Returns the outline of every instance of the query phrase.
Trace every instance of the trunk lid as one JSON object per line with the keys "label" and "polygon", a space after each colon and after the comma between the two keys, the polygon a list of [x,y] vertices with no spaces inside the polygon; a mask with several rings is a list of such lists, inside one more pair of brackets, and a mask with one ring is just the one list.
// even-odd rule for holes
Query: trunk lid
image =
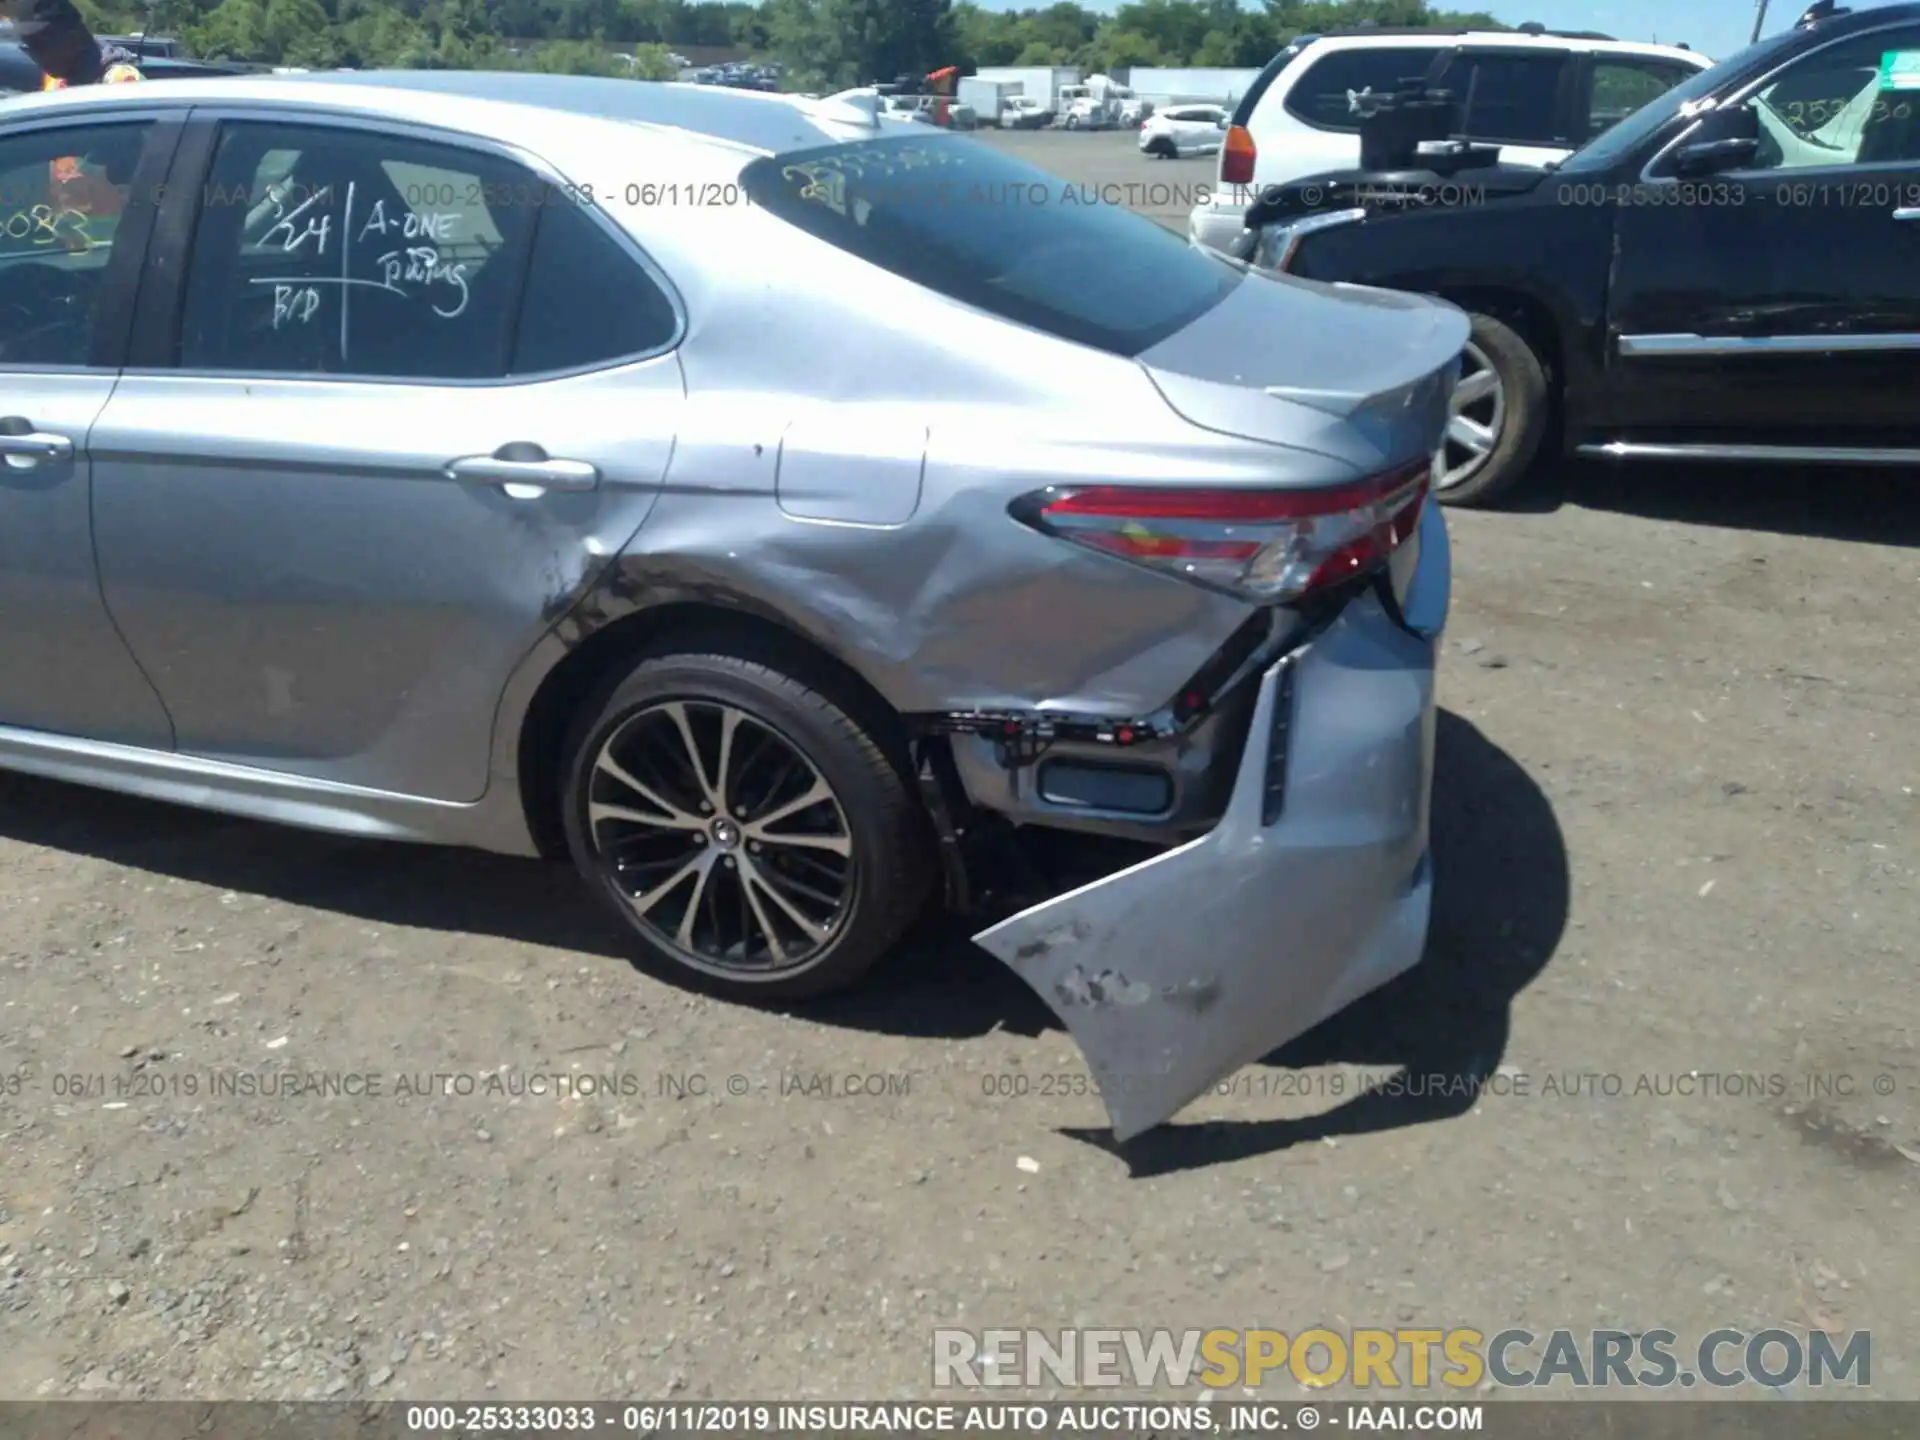
{"label": "trunk lid", "polygon": [[1394,463],[1432,452],[1444,429],[1453,374],[1472,327],[1463,312],[1446,302],[1397,292],[1253,272],[1223,301],[1180,331],[1142,353],[1138,360],[1174,411],[1193,424],[1236,437],[1318,451],[1365,466]]}

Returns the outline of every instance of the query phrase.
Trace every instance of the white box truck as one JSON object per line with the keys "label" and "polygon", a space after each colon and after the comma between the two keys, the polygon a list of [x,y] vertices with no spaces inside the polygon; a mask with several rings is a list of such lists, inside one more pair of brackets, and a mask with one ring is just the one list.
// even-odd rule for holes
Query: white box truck
{"label": "white box truck", "polygon": [[956,87],[956,98],[958,102],[970,108],[981,126],[994,127],[999,125],[1001,113],[1011,99],[1023,93],[1022,82],[987,79],[974,76],[960,79]]}
{"label": "white box truck", "polygon": [[1033,66],[1003,66],[999,67],[980,67],[972,78],[1020,85],[1019,93],[1028,100],[1037,101],[1044,112],[1057,112],[1059,90],[1079,82],[1082,73],[1077,67]]}

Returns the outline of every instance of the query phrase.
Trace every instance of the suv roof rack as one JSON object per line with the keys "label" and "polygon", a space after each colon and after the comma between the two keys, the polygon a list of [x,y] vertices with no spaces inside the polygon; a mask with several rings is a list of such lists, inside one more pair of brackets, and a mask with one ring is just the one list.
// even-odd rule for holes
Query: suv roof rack
{"label": "suv roof rack", "polygon": [[1794,28],[1807,28],[1827,20],[1852,13],[1850,8],[1838,5],[1835,0],[1818,0],[1800,16]]}

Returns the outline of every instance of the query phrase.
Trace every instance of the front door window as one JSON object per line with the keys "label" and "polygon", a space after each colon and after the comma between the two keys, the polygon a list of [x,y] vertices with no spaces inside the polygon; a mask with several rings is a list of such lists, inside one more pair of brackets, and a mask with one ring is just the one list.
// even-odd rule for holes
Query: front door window
{"label": "front door window", "polygon": [[1920,161],[1920,87],[1920,67],[1911,75],[1900,67],[1904,57],[1920,61],[1920,25],[1861,36],[1816,52],[1791,66],[1747,102],[1759,125],[1760,147],[1750,168],[1764,170],[1831,167]]}

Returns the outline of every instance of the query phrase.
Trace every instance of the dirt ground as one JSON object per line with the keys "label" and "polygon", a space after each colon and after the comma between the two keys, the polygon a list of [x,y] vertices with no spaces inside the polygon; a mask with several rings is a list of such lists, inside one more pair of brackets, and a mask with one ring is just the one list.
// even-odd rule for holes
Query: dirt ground
{"label": "dirt ground", "polygon": [[[1120,1156],[1109,1149],[1075,1049],[1034,998],[958,935],[930,929],[859,996],[791,1017],[696,999],[636,973],[566,871],[496,858],[313,836],[10,776],[0,788],[0,1397],[885,1398],[926,1394],[934,1326],[1475,1326],[1874,1330],[1873,1393],[1920,1399],[1920,988],[1914,985],[1920,497],[1912,475],[1575,470],[1528,512],[1452,515],[1458,575],[1444,667],[1436,808],[1438,910],[1425,963]],[[1009,142],[1094,181],[1211,175],[1210,162],[1147,162],[1124,136],[1020,136]],[[324,1076],[335,1093],[268,1093],[278,1076]]]}

